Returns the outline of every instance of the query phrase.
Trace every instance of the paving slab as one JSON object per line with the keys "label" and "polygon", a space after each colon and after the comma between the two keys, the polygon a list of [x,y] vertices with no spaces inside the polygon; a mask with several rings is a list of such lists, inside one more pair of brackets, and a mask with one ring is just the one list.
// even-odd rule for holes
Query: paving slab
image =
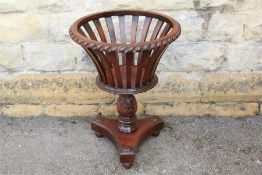
{"label": "paving slab", "polygon": [[57,118],[43,117],[21,118],[11,118],[0,115],[0,175],[90,175],[159,175],[211,175],[215,174],[228,175],[262,175],[262,117],[231,118],[211,117],[162,117],[167,122],[159,137],[152,137],[147,140],[139,147],[135,163],[132,168],[127,170],[123,168],[119,162],[116,148],[105,138],[96,138],[90,127],[90,121],[94,118]]}

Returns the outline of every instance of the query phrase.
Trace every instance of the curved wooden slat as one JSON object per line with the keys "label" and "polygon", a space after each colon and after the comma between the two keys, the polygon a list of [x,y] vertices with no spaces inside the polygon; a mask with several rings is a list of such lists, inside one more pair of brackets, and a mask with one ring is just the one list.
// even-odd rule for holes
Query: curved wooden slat
{"label": "curved wooden slat", "polygon": [[111,70],[111,62],[109,62],[109,61],[106,57],[103,52],[99,51],[94,51],[94,53],[98,55],[100,58],[102,65],[104,66],[108,81],[108,82],[110,86],[114,86],[115,84],[112,71]]}
{"label": "curved wooden slat", "polygon": [[161,58],[168,46],[166,46],[161,52],[158,57],[152,65],[154,65],[151,67],[153,67],[151,71],[150,79],[152,79],[153,78],[158,64]]}
{"label": "curved wooden slat", "polygon": [[140,42],[145,42],[149,28],[151,23],[152,19],[151,17],[146,17],[144,23],[141,35]]}
{"label": "curved wooden slat", "polygon": [[116,37],[114,27],[113,22],[111,17],[107,17],[105,18],[109,34],[111,42],[112,43],[116,43],[117,41],[116,42]]}
{"label": "curved wooden slat", "polygon": [[106,36],[102,26],[98,18],[97,20],[95,20],[93,21],[95,25],[100,37],[102,42],[107,42]]}
{"label": "curved wooden slat", "polygon": [[105,83],[106,84],[107,84],[107,80],[106,75],[102,66],[100,62],[99,63],[99,59],[96,54],[97,53],[95,53],[90,49],[88,49],[83,46],[82,46],[84,49],[86,51],[93,61],[96,67],[100,77],[101,81]]}
{"label": "curved wooden slat", "polygon": [[136,35],[137,31],[138,21],[139,17],[137,16],[132,16],[131,32],[131,43],[135,43],[136,41]]}
{"label": "curved wooden slat", "polygon": [[[125,16],[119,16],[119,23],[120,33],[121,43],[124,44],[126,43],[126,38],[125,23]],[[126,54],[124,53],[122,53],[122,64],[126,64]]]}
{"label": "curved wooden slat", "polygon": [[[161,59],[158,57],[161,57],[161,53],[163,52],[166,47],[167,46],[162,46],[155,50],[153,50],[151,54],[152,56],[147,59],[145,64],[146,64],[145,72],[143,76],[143,79],[142,84],[144,85],[151,79],[152,75],[154,75],[155,72],[152,72],[154,68],[154,64],[156,63],[158,59]],[[170,31],[171,27],[169,24],[166,24],[166,25],[161,33],[159,37],[163,37],[164,36]]]}
{"label": "curved wooden slat", "polygon": [[171,30],[171,26],[168,24],[166,24],[162,32],[161,33],[159,38],[164,36]]}
{"label": "curved wooden slat", "polygon": [[147,60],[151,53],[151,51],[145,50],[141,53],[143,54],[139,54],[138,59],[137,69],[136,76],[136,81],[135,86],[138,87],[140,86],[142,73],[143,70],[146,65],[145,64],[146,60]]}
{"label": "curved wooden slat", "polygon": [[125,65],[126,71],[126,86],[127,88],[131,88],[132,74],[132,69],[134,61],[134,54],[133,52],[129,52],[127,53],[126,54],[126,67]]}
{"label": "curved wooden slat", "polygon": [[156,39],[162,26],[164,22],[160,20],[158,20],[154,29],[151,36],[150,41],[152,41]]}
{"label": "curved wooden slat", "polygon": [[125,23],[125,16],[118,16],[119,20],[119,25],[120,33],[121,43],[125,44],[126,42],[126,38]]}
{"label": "curved wooden slat", "polygon": [[155,49],[149,58],[148,58],[146,62],[145,71],[143,77],[142,84],[144,85],[148,84],[146,83],[151,80],[151,72],[153,68],[153,66],[155,62],[160,56],[162,52],[163,52],[166,47],[162,46],[164,47],[161,47],[156,50]]}
{"label": "curved wooden slat", "polygon": [[86,31],[89,35],[92,40],[96,40],[97,42],[97,38],[93,30],[89,24],[90,23],[86,23],[82,26],[84,27]]}
{"label": "curved wooden slat", "polygon": [[112,61],[114,73],[115,73],[116,83],[117,81],[117,86],[118,88],[122,88],[123,87],[122,80],[122,76],[121,74],[119,62],[117,58],[117,53],[115,52],[108,52],[107,54],[107,58]]}
{"label": "curved wooden slat", "polygon": [[86,36],[86,35],[82,29],[80,28],[78,28],[78,32],[84,36]]}

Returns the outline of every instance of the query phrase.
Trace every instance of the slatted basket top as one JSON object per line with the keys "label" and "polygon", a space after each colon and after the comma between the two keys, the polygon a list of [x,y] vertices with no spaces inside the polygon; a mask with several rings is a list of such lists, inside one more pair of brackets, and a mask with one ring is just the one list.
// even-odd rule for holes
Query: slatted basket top
{"label": "slatted basket top", "polygon": [[72,39],[79,44],[93,50],[97,50],[109,52],[119,52],[123,53],[132,52],[139,52],[143,50],[149,50],[156,49],[162,46],[166,46],[177,38],[180,34],[180,26],[178,22],[172,18],[168,16],[159,13],[139,10],[118,10],[114,11],[108,11],[97,13],[92,14],[81,18],[74,23],[71,27],[69,32]]}

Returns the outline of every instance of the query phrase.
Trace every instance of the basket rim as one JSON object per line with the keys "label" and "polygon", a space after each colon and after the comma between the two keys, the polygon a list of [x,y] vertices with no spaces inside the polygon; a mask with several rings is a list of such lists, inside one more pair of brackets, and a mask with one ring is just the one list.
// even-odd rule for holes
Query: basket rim
{"label": "basket rim", "polygon": [[[69,30],[69,34],[72,40],[81,45],[94,50],[104,51],[111,52],[118,52],[122,53],[131,52],[135,52],[143,50],[149,50],[156,49],[160,47],[165,46],[176,40],[179,36],[181,32],[181,28],[179,23],[176,20],[169,16],[165,15],[161,13],[148,11],[144,10],[130,10],[124,9],[126,10],[115,10],[103,11],[87,15],[75,21]],[[122,16],[125,15],[130,15],[147,16],[162,20],[170,25],[171,25],[171,31],[166,35],[153,41],[140,42],[124,44],[122,43],[108,43],[89,39],[81,34],[78,30],[83,24],[89,21],[105,17],[116,16]]]}

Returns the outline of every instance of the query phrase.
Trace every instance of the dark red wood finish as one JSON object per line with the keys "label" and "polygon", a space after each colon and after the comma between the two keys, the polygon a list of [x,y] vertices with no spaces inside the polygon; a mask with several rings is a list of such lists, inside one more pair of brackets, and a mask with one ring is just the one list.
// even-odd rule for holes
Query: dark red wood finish
{"label": "dark red wood finish", "polygon": [[98,137],[106,136],[115,143],[119,150],[120,160],[126,168],[131,167],[134,161],[136,148],[143,140],[152,135],[157,136],[165,123],[160,118],[153,116],[138,120],[135,114],[137,109],[137,105],[136,100],[133,94],[144,92],[154,87],[157,83],[158,79],[155,73],[158,64],[162,56],[169,44],[175,40],[180,34],[180,24],[172,18],[168,16],[158,13],[139,10],[118,10],[116,11],[108,11],[97,13],[83,17],[75,22],[70,29],[70,37],[77,43],[81,45],[93,61],[97,69],[98,73],[96,81],[98,87],[105,91],[112,93],[120,94],[117,102],[118,120],[108,119],[99,115],[90,125]]}

